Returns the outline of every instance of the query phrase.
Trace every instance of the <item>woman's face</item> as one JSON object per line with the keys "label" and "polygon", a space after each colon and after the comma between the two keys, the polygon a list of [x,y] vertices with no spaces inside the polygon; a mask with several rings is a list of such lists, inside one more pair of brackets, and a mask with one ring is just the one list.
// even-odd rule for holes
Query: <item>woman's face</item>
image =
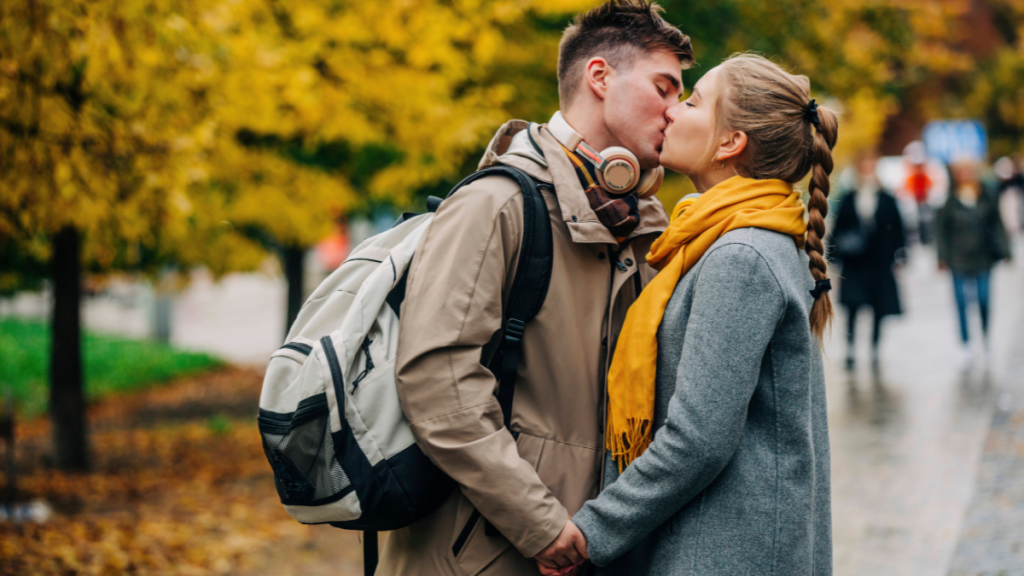
{"label": "woman's face", "polygon": [[696,84],[690,97],[670,108],[666,113],[669,123],[665,131],[665,139],[660,156],[660,163],[666,168],[693,177],[700,171],[707,168],[704,162],[716,125],[713,107],[719,90],[718,79],[720,75],[720,67],[716,67],[703,76]]}

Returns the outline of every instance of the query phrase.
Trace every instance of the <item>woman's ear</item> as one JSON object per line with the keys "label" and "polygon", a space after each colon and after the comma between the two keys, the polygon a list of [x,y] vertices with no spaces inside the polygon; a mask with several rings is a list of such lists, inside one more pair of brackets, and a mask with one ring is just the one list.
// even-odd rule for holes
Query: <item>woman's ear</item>
{"label": "woman's ear", "polygon": [[742,153],[745,149],[747,144],[747,135],[741,131],[734,131],[726,133],[720,144],[717,153],[715,157],[715,161],[720,162],[736,157]]}

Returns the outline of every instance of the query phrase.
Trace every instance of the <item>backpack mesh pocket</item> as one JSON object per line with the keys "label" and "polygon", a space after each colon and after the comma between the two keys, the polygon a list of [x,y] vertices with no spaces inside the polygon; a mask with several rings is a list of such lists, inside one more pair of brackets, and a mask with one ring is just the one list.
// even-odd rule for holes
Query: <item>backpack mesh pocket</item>
{"label": "backpack mesh pocket", "polygon": [[330,430],[328,405],[324,393],[302,400],[294,413],[282,414],[260,410],[258,421],[265,453],[274,473],[277,490],[284,505],[320,505],[339,500],[353,490],[351,481],[338,462],[333,438]]}

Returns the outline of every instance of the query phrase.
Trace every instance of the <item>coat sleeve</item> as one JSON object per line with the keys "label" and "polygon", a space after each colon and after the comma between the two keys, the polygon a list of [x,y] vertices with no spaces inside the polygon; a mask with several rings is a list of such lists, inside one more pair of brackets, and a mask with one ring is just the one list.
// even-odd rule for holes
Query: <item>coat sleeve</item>
{"label": "coat sleeve", "polygon": [[[833,249],[836,247],[837,239],[845,233],[858,226],[854,210],[852,204],[853,193],[848,193],[842,197],[839,203],[834,226],[831,232],[831,237],[828,243]],[[835,257],[842,263],[844,258],[843,254],[835,252]]]}
{"label": "coat sleeve", "polygon": [[888,265],[891,266],[905,258],[904,252],[906,247],[906,237],[902,213],[895,196],[887,191],[879,193],[884,196],[885,200],[888,205],[887,209],[889,222],[887,224],[892,227],[888,232],[889,239],[886,241],[887,252],[886,256]]}
{"label": "coat sleeve", "polygon": [[748,407],[758,381],[762,360],[785,306],[784,294],[765,260],[750,246],[727,243],[710,251],[699,271],[678,369],[675,394],[670,398],[666,424],[656,432],[652,445],[594,500],[589,501],[573,519],[588,539],[588,553],[593,563],[602,567],[632,548],[708,486],[730,461],[745,427]]}
{"label": "coat sleeve", "polygon": [[1006,258],[1012,258],[1012,245],[1002,217],[1001,208],[998,191],[993,191],[990,196],[992,208],[990,212],[990,222],[988,223],[1002,256]]}
{"label": "coat sleeve", "polygon": [[907,241],[906,228],[903,216],[898,203],[893,195],[893,198],[896,218],[895,219],[896,230],[897,254],[903,253],[902,258],[906,259],[905,252],[908,246]]}
{"label": "coat sleeve", "polygon": [[952,200],[948,200],[936,213],[934,221],[934,227],[937,255],[937,259],[940,264],[949,265],[951,253],[951,233],[949,221],[950,204]]}
{"label": "coat sleeve", "polygon": [[566,510],[540,479],[531,464],[519,457],[514,437],[504,428],[501,410],[495,396],[497,381],[482,361],[483,349],[501,328],[503,299],[507,296],[505,287],[515,270],[523,225],[523,199],[517,185],[509,179],[484,178],[458,191],[441,205],[414,257],[406,297],[401,310],[396,375],[401,404],[419,446],[432,461],[459,484],[464,495],[526,558],[536,555],[555,539],[569,518]]}

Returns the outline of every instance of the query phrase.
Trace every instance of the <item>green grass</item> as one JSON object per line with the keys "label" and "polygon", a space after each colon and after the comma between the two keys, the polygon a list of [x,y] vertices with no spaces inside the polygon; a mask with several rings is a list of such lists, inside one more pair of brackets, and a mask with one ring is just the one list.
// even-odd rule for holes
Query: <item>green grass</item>
{"label": "green grass", "polygon": [[[84,332],[82,346],[87,398],[96,399],[112,394],[149,388],[176,377],[196,373],[221,365],[222,361],[210,355],[183,351],[164,345],[148,341],[122,338]],[[23,416],[34,416],[46,412],[49,386],[48,381],[50,345],[50,328],[44,323],[3,317],[0,321],[0,390],[7,385],[12,386],[17,412]]]}

